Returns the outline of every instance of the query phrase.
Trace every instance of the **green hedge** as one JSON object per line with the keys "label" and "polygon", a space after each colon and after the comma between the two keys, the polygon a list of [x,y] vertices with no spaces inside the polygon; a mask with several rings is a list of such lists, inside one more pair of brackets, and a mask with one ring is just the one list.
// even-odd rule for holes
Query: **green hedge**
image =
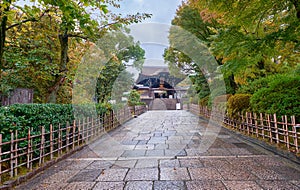
{"label": "green hedge", "polygon": [[261,88],[254,93],[250,101],[251,107],[254,112],[267,113],[271,114],[275,113],[279,116],[285,115],[290,116],[295,115],[299,122],[300,115],[300,75],[281,75],[268,81],[268,86]]}
{"label": "green hedge", "polygon": [[59,125],[64,126],[68,123],[72,123],[76,116],[76,119],[80,119],[84,117],[89,117],[97,115],[101,115],[106,113],[111,110],[110,104],[106,103],[107,104],[85,105],[80,105],[74,106],[70,104],[17,104],[6,107],[0,107],[0,133],[4,135],[3,139],[7,141],[10,137],[10,131],[19,130],[19,137],[26,137],[27,132],[29,128],[33,129],[33,134],[40,133],[40,126],[45,126],[46,133],[47,131],[48,133],[50,124],[52,124],[55,130]]}
{"label": "green hedge", "polygon": [[247,111],[250,111],[250,99],[251,95],[249,94],[236,94],[231,96],[230,96],[228,100],[227,105],[228,116],[232,118],[237,118],[238,114],[241,113],[241,114]]}

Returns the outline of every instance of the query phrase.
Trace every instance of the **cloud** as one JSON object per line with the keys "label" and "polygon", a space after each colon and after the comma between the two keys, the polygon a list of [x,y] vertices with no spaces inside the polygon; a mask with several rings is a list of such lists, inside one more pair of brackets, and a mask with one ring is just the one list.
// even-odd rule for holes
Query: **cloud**
{"label": "cloud", "polygon": [[143,0],[134,0],[135,2],[142,3],[145,1]]}
{"label": "cloud", "polygon": [[121,8],[117,9],[112,9],[112,11],[126,15],[127,14],[134,14],[138,12],[141,13],[150,13],[153,15],[151,19],[147,19],[147,20],[143,22],[155,22],[159,23],[170,24],[175,15],[177,7],[181,4],[181,0],[124,0],[120,2]]}

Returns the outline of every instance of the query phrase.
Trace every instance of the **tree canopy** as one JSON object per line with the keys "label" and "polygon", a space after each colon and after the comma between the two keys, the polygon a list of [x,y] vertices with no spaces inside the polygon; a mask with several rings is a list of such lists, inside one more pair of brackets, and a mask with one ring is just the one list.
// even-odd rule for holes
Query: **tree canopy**
{"label": "tree canopy", "polygon": [[[217,71],[221,71],[223,77],[216,75],[210,80],[203,81],[202,78],[203,71],[199,70],[192,59],[172,46],[172,41],[177,40],[178,35],[171,30],[169,35],[170,47],[165,50],[164,56],[166,61],[171,69],[177,72],[185,73],[187,71],[195,76],[193,80],[194,88],[200,93],[205,83],[209,83],[212,86],[218,85],[220,79],[225,81],[226,87],[226,93],[234,94],[240,92],[240,88],[247,88],[259,79],[278,74],[287,73],[286,77],[292,79],[292,71],[299,67],[300,55],[300,47],[299,43],[300,37],[300,2],[296,0],[284,0],[280,1],[270,0],[227,1],[223,0],[186,0],[177,10],[176,15],[171,24],[179,26],[193,34],[207,46],[219,65]],[[253,96],[256,100],[262,94]],[[215,93],[221,95],[217,92],[211,92],[211,95]],[[199,95],[200,99],[204,96]]]}
{"label": "tree canopy", "polygon": [[[35,102],[50,102],[65,103],[70,102],[72,90],[72,81],[76,72],[78,65],[91,43],[95,43],[109,31],[119,30],[132,23],[136,23],[151,16],[150,14],[144,13],[139,13],[132,15],[123,15],[115,14],[108,10],[108,5],[118,7],[118,1],[114,1],[94,0],[90,1],[82,0],[60,0],[56,1],[50,0],[37,0],[31,5],[19,6],[17,0],[6,0],[1,1],[0,14],[0,75],[1,86],[0,93],[7,94],[16,87],[33,88],[35,91]],[[137,44],[131,47],[131,52],[136,51],[135,54],[143,53]],[[127,60],[131,59],[131,55],[124,53],[122,59]],[[141,64],[136,61],[135,64]]]}

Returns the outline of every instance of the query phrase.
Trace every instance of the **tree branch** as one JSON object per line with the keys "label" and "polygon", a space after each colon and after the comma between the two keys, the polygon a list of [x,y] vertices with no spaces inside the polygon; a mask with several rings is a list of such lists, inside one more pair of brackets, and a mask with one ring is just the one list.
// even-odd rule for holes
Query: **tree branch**
{"label": "tree branch", "polygon": [[41,20],[41,19],[46,13],[50,11],[49,9],[48,9],[44,11],[38,19],[34,18],[30,18],[22,21],[18,23],[16,23],[6,28],[6,30],[8,30],[20,25],[28,22],[36,22],[40,20]]}
{"label": "tree branch", "polygon": [[34,22],[38,21],[38,20],[34,18],[29,18],[31,19],[27,19],[20,22],[12,25],[6,28],[6,30],[12,29],[14,27],[18,26],[27,22]]}
{"label": "tree branch", "polygon": [[68,37],[75,37],[87,40],[89,38],[87,36],[83,36],[79,34],[68,34]]}

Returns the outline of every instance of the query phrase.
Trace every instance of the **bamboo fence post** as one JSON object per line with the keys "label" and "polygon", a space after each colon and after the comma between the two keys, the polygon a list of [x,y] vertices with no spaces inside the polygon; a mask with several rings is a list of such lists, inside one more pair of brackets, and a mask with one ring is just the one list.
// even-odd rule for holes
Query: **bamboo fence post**
{"label": "bamboo fence post", "polygon": [[[244,131],[244,125],[245,127],[244,119],[245,121],[244,116],[245,115],[238,113],[239,116],[240,114],[242,118],[241,119],[241,123],[238,128],[239,128],[240,131]],[[246,113],[246,121],[247,119],[247,111]]]}
{"label": "bamboo fence post", "polygon": [[124,116],[122,121],[123,123],[126,119],[124,118],[128,118],[126,116],[126,108],[122,109],[124,110]]}
{"label": "bamboo fence post", "polygon": [[14,165],[14,159],[13,161],[14,153],[14,145],[13,147],[14,143],[14,134],[12,130],[11,133],[11,140],[10,147],[11,145],[10,150],[11,148],[10,155],[10,177],[13,177],[14,175],[14,169],[13,171]]}
{"label": "bamboo fence post", "polygon": [[41,138],[40,151],[39,162],[39,166],[41,166],[41,165],[44,161],[44,144],[45,138],[44,137],[45,129],[43,125],[42,127]]}
{"label": "bamboo fence post", "polygon": [[[111,119],[111,112],[109,112],[108,119],[108,131],[110,131],[112,122]],[[134,109],[134,113],[135,115],[135,111]],[[134,108],[135,110],[135,107]]]}
{"label": "bamboo fence post", "polygon": [[80,137],[81,133],[80,135],[81,128],[80,130],[81,126],[80,119],[78,121],[78,127],[77,128],[78,134],[77,138],[78,138],[77,143],[78,147],[80,144]]}
{"label": "bamboo fence post", "polygon": [[[115,128],[114,127],[114,118],[113,111],[110,112],[111,122],[111,129]],[[138,115],[138,113],[136,114],[135,112],[135,115]]]}
{"label": "bamboo fence post", "polygon": [[99,116],[97,116],[98,120],[98,122],[97,126],[98,124],[97,129],[97,135],[98,137],[101,133],[101,117]]}
{"label": "bamboo fence post", "polygon": [[296,153],[299,153],[298,142],[298,135],[296,125],[296,121],[295,116],[292,116],[291,120],[292,119],[293,136],[295,148],[296,148]]}
{"label": "bamboo fence post", "polygon": [[[2,173],[2,135],[0,132],[0,174]],[[0,184],[2,182],[2,178],[1,177],[2,175],[0,175],[0,180]]]}
{"label": "bamboo fence post", "polygon": [[254,120],[255,126],[256,136],[258,139],[259,135],[259,127],[257,119],[257,116],[255,112],[254,114]]}
{"label": "bamboo fence post", "polygon": [[284,124],[285,128],[284,126],[285,132],[285,138],[286,142],[285,140],[288,150],[290,150],[289,134],[288,124],[288,120],[286,114],[284,117],[285,121]]}
{"label": "bamboo fence post", "polygon": [[74,119],[73,123],[73,127],[72,136],[72,150],[76,149],[75,148],[75,139],[76,127],[76,123]]}
{"label": "bamboo fence post", "polygon": [[27,148],[27,169],[28,169],[32,170],[32,166],[31,162],[32,158],[31,154],[32,155],[31,151],[32,147],[31,136],[31,131],[29,127],[28,131],[27,140],[28,141]]}
{"label": "bamboo fence post", "polygon": [[61,156],[62,154],[62,135],[61,126],[59,123],[58,130],[58,148],[59,152],[58,150],[58,155]]}
{"label": "bamboo fence post", "polygon": [[273,115],[274,119],[274,123],[275,131],[276,139],[276,143],[279,144],[279,136],[278,131],[277,118],[276,114]]}
{"label": "bamboo fence post", "polygon": [[69,123],[67,122],[66,126],[65,130],[66,128],[66,152],[69,152],[69,129],[70,131]]}
{"label": "bamboo fence post", "polygon": [[91,121],[91,139],[93,139],[94,135],[94,119],[92,116]]}
{"label": "bamboo fence post", "polygon": [[252,127],[252,122],[251,113],[246,112],[246,120],[247,134],[250,135],[250,127]]}
{"label": "bamboo fence post", "polygon": [[86,126],[86,131],[87,141],[90,141],[90,119],[91,118],[87,117]]}
{"label": "bamboo fence post", "polygon": [[267,118],[268,126],[269,134],[270,142],[272,143],[273,142],[272,133],[271,125],[270,116],[271,115],[267,114]]}
{"label": "bamboo fence post", "polygon": [[82,125],[82,132],[84,142],[86,139],[85,140],[86,136],[86,131],[85,127],[86,129],[85,125],[86,121],[85,123],[85,118],[83,118]]}
{"label": "bamboo fence post", "polygon": [[53,157],[53,126],[54,125],[50,124],[50,158],[52,161]]}
{"label": "bamboo fence post", "polygon": [[265,133],[264,128],[265,128],[263,119],[263,115],[264,114],[260,113],[260,122],[262,130],[261,132],[262,134],[263,139],[265,139]]}
{"label": "bamboo fence post", "polygon": [[15,140],[16,138],[15,149],[14,160],[15,164],[14,171],[14,175],[17,176],[18,174],[18,140],[17,142],[18,138],[18,130],[15,130]]}

